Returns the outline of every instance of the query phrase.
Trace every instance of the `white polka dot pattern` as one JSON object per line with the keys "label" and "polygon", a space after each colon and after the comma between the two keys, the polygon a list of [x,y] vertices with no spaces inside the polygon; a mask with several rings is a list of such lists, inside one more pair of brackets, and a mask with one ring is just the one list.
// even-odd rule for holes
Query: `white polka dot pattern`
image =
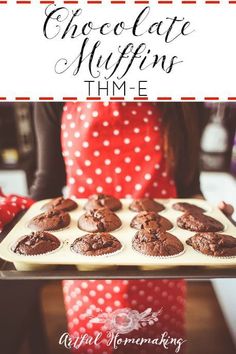
{"label": "white polka dot pattern", "polygon": [[[74,103],[70,102],[65,105],[62,121],[62,146],[67,175],[67,182],[70,188],[70,194],[75,197],[86,197],[95,192],[112,194],[118,197],[140,197],[144,196],[159,197],[176,197],[175,184],[167,172],[165,156],[161,142],[160,130],[161,118],[156,105],[148,102],[143,103],[139,102],[104,102]],[[166,329],[170,335],[183,336],[185,282],[181,281],[125,280],[108,280],[102,281],[75,281],[71,280],[65,281],[63,287],[68,325],[68,331],[73,335],[81,335],[85,333],[95,337],[100,331],[105,331],[103,324],[90,323],[89,319],[101,312],[111,313],[120,308],[130,307],[140,312],[150,307],[155,311],[163,307],[163,316],[160,316],[159,321],[151,323],[144,327],[127,335],[134,337],[155,337]],[[113,354],[113,349],[102,342],[97,346],[83,346],[74,352],[82,354]],[[137,346],[127,346],[127,348],[122,347],[114,352],[119,354],[137,352]],[[145,353],[158,352],[153,346],[143,345],[139,352]]]}
{"label": "white polka dot pattern", "polygon": [[3,230],[4,226],[10,222],[19,212],[29,208],[34,202],[34,201],[29,198],[25,198],[15,195],[4,195],[0,187],[0,232]]}
{"label": "white polka dot pattern", "polygon": [[[175,185],[166,170],[166,161],[162,149],[160,133],[160,112],[155,104],[147,102],[143,103],[131,102],[127,104],[116,102],[98,102],[84,103],[70,102],[65,105],[62,121],[62,145],[71,196],[85,197],[95,192],[109,193],[121,198],[129,195],[136,197],[145,196],[166,197],[175,194]],[[81,177],[75,180],[75,175]],[[99,179],[99,185],[95,182]]]}
{"label": "white polka dot pattern", "polygon": [[[165,330],[169,333],[170,336],[181,337],[185,336],[183,327],[184,319],[184,306],[185,285],[184,281],[168,280],[161,281],[149,280],[106,280],[104,281],[76,281],[72,283],[69,281],[64,281],[64,285],[65,303],[67,308],[68,328],[70,334],[79,335],[86,333],[94,337],[102,330],[103,334],[99,346],[83,346],[75,352],[80,354],[84,352],[88,354],[90,349],[96,354],[102,354],[105,350],[108,354],[113,353],[112,347],[107,347],[105,339],[107,329],[103,324],[91,323],[88,319],[96,317],[98,313],[104,312],[110,314],[120,308],[131,308],[141,312],[151,307],[153,312],[163,308],[163,313],[159,316],[158,321],[152,320],[144,324],[139,330],[123,335],[126,337],[135,337],[133,338],[148,337],[155,338]],[[138,348],[134,345],[128,345],[126,348],[122,347],[114,353],[119,353],[122,351],[127,354]],[[162,353],[162,351],[156,351],[155,346],[143,345],[141,349],[147,353],[153,352]],[[164,350],[166,354],[172,354],[173,351]],[[76,293],[76,297],[71,295]]]}

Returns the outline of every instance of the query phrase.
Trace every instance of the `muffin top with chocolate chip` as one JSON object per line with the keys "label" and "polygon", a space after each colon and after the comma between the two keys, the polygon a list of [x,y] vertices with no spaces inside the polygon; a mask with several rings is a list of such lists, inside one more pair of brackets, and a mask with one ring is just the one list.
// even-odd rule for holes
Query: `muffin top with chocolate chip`
{"label": "muffin top with chocolate chip", "polygon": [[73,243],[71,247],[74,252],[84,255],[89,256],[96,256],[103,255],[116,252],[116,251],[120,250],[122,246],[119,240],[112,235],[108,233],[96,233],[92,234],[88,234],[84,236],[77,238]]}
{"label": "muffin top with chocolate chip", "polygon": [[101,194],[94,194],[89,197],[87,202],[84,207],[85,210],[95,210],[100,208],[105,207],[113,211],[116,211],[122,208],[122,205],[119,199],[116,198],[111,195],[104,194],[100,193]]}
{"label": "muffin top with chocolate chip", "polygon": [[173,228],[173,224],[167,219],[160,215],[154,212],[142,211],[137,214],[132,220],[130,224],[131,227],[138,229],[147,229],[145,228],[152,229],[156,230],[154,229],[162,228],[165,230],[169,230]]}
{"label": "muffin top with chocolate chip", "polygon": [[36,216],[29,222],[28,227],[33,230],[40,231],[58,230],[67,227],[70,223],[70,215],[66,212],[61,211],[56,209],[52,209],[47,212],[40,214]]}
{"label": "muffin top with chocolate chip", "polygon": [[223,231],[224,227],[222,223],[215,219],[207,215],[201,213],[197,213],[185,212],[184,214],[177,219],[177,225],[182,228],[187,230],[199,232],[212,232]]}
{"label": "muffin top with chocolate chip", "polygon": [[38,255],[47,253],[52,251],[56,249],[60,246],[60,242],[58,238],[51,234],[47,232],[39,231],[35,232],[32,232],[31,234],[23,236],[16,244],[12,249],[15,253],[23,255]]}
{"label": "muffin top with chocolate chip", "polygon": [[62,211],[71,211],[77,208],[78,206],[78,204],[76,202],[69,198],[58,197],[45,204],[42,208],[43,211],[48,211],[51,209],[56,209]]}
{"label": "muffin top with chocolate chip", "polygon": [[150,211],[159,212],[165,209],[164,205],[161,204],[152,199],[148,198],[141,198],[133,200],[129,207],[129,209],[136,212],[145,211]]}
{"label": "muffin top with chocolate chip", "polygon": [[146,255],[153,256],[160,256],[164,257],[169,256],[176,255],[182,252],[184,249],[182,242],[178,238],[171,234],[161,229],[156,230],[142,229],[135,234],[132,244],[134,249],[139,252]]}
{"label": "muffin top with chocolate chip", "polygon": [[118,216],[109,209],[107,208],[99,208],[101,209],[94,210],[90,210],[85,213],[79,218],[78,223],[78,227],[82,230],[89,232],[109,232],[118,229],[121,225],[121,221]]}
{"label": "muffin top with chocolate chip", "polygon": [[236,238],[229,235],[212,232],[207,232],[205,233],[198,233],[188,239],[186,243],[191,246],[196,250],[202,253],[207,255],[219,257],[236,256]]}

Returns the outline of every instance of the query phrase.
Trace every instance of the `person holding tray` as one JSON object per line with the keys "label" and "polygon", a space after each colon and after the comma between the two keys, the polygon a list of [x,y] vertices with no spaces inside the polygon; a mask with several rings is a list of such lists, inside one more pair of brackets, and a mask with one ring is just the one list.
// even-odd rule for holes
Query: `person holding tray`
{"label": "person holding tray", "polygon": [[[61,196],[63,186],[67,186],[68,197],[86,198],[95,193],[111,194],[118,198],[132,197],[169,198],[182,197],[201,198],[199,175],[199,142],[204,119],[201,104],[178,103],[158,104],[150,102],[70,102],[66,103],[37,103],[35,110],[35,123],[38,152],[38,167],[35,180],[31,190],[31,197],[36,200]],[[90,322],[89,319],[98,313],[110,314],[117,310],[126,308],[142,312],[151,307],[153,312],[163,311],[156,322],[125,335],[131,337],[148,337],[155,338],[165,330],[170,337],[185,338],[184,323],[186,286],[184,280],[119,280],[64,280],[63,287],[68,323],[68,330],[71,335],[80,336],[86,333],[94,337],[98,330],[102,331],[102,326]],[[162,348],[144,343],[140,349],[135,345],[129,345],[116,349],[115,353],[137,353],[162,352]],[[103,343],[96,346],[87,346],[71,350],[77,353],[111,353],[115,350]],[[222,204],[221,208],[230,213],[229,207]],[[173,353],[171,345],[165,352]]]}

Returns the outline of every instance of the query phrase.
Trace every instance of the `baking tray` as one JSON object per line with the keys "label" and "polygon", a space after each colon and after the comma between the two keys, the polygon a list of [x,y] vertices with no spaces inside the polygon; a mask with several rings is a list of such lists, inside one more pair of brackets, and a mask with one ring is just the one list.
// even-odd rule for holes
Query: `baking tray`
{"label": "baking tray", "polygon": [[59,231],[52,231],[51,233],[58,237],[62,244],[58,250],[44,255],[30,256],[18,255],[11,250],[11,246],[22,236],[31,232],[27,225],[31,218],[41,213],[41,207],[49,200],[45,200],[35,203],[24,215],[10,232],[0,245],[0,257],[9,262],[13,262],[17,270],[22,271],[41,271],[53,269],[58,265],[74,265],[80,270],[89,271],[113,268],[117,266],[138,266],[144,270],[148,270],[182,266],[229,267],[236,267],[236,257],[230,258],[210,257],[197,252],[187,245],[185,241],[195,233],[190,231],[180,229],[176,224],[176,220],[183,212],[172,210],[171,205],[179,201],[192,203],[207,210],[206,214],[215,218],[221,222],[225,226],[225,230],[222,232],[236,237],[236,227],[227,219],[223,213],[204,200],[190,199],[155,199],[164,205],[166,209],[159,213],[167,218],[174,224],[174,228],[168,232],[170,232],[181,240],[184,245],[185,251],[183,254],[172,257],[164,258],[146,256],[139,253],[132,249],[132,239],[137,231],[129,226],[131,219],[137,214],[127,209],[131,202],[129,199],[121,199],[124,208],[116,213],[120,218],[122,222],[122,226],[119,230],[110,232],[119,239],[123,246],[123,251],[115,254],[96,257],[90,257],[77,254],[70,250],[70,246],[77,237],[87,234],[77,227],[77,221],[84,212],[83,207],[87,199],[77,199],[79,206],[76,210],[70,212],[71,218],[71,222],[69,227]]}

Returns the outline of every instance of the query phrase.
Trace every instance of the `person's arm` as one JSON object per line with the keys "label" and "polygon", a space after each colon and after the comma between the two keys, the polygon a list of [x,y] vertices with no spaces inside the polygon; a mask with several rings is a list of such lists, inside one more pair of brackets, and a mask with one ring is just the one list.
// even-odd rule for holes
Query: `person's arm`
{"label": "person's arm", "polygon": [[[196,170],[190,184],[187,187],[183,182],[182,178],[177,179],[176,183],[177,187],[178,196],[184,198],[188,198],[205,199],[202,193],[200,183],[200,163],[198,163]],[[200,132],[199,139],[204,127],[209,118],[209,111],[208,113],[203,104],[199,103],[195,106],[197,112],[197,119],[199,131]],[[218,205],[218,207],[230,220],[234,225],[236,223],[232,218],[233,212],[234,214],[234,209],[232,205],[228,204],[222,201]],[[200,143],[199,145],[199,161],[200,159]]]}
{"label": "person's arm", "polygon": [[[178,163],[175,178],[178,197],[183,198],[195,198],[193,197],[203,198],[200,183],[200,141],[203,129],[208,118],[203,103],[193,103],[189,104],[183,103],[178,105],[176,110],[179,114],[180,126],[182,133],[182,137],[181,148],[179,152],[180,157]],[[186,119],[181,119],[184,115]],[[193,152],[191,149],[194,147]]]}
{"label": "person's arm", "polygon": [[62,195],[62,189],[66,182],[65,166],[62,154],[60,137],[61,133],[61,120],[63,105],[63,103],[55,103],[52,102],[48,103],[35,103],[34,112],[34,120],[37,148],[37,168],[34,182],[30,190],[30,197],[37,200],[56,197]]}
{"label": "person's arm", "polygon": [[181,181],[183,180],[177,181],[177,186],[178,196],[181,198],[188,198],[203,197],[201,190],[200,183],[200,169],[197,169],[190,184],[187,186]]}

